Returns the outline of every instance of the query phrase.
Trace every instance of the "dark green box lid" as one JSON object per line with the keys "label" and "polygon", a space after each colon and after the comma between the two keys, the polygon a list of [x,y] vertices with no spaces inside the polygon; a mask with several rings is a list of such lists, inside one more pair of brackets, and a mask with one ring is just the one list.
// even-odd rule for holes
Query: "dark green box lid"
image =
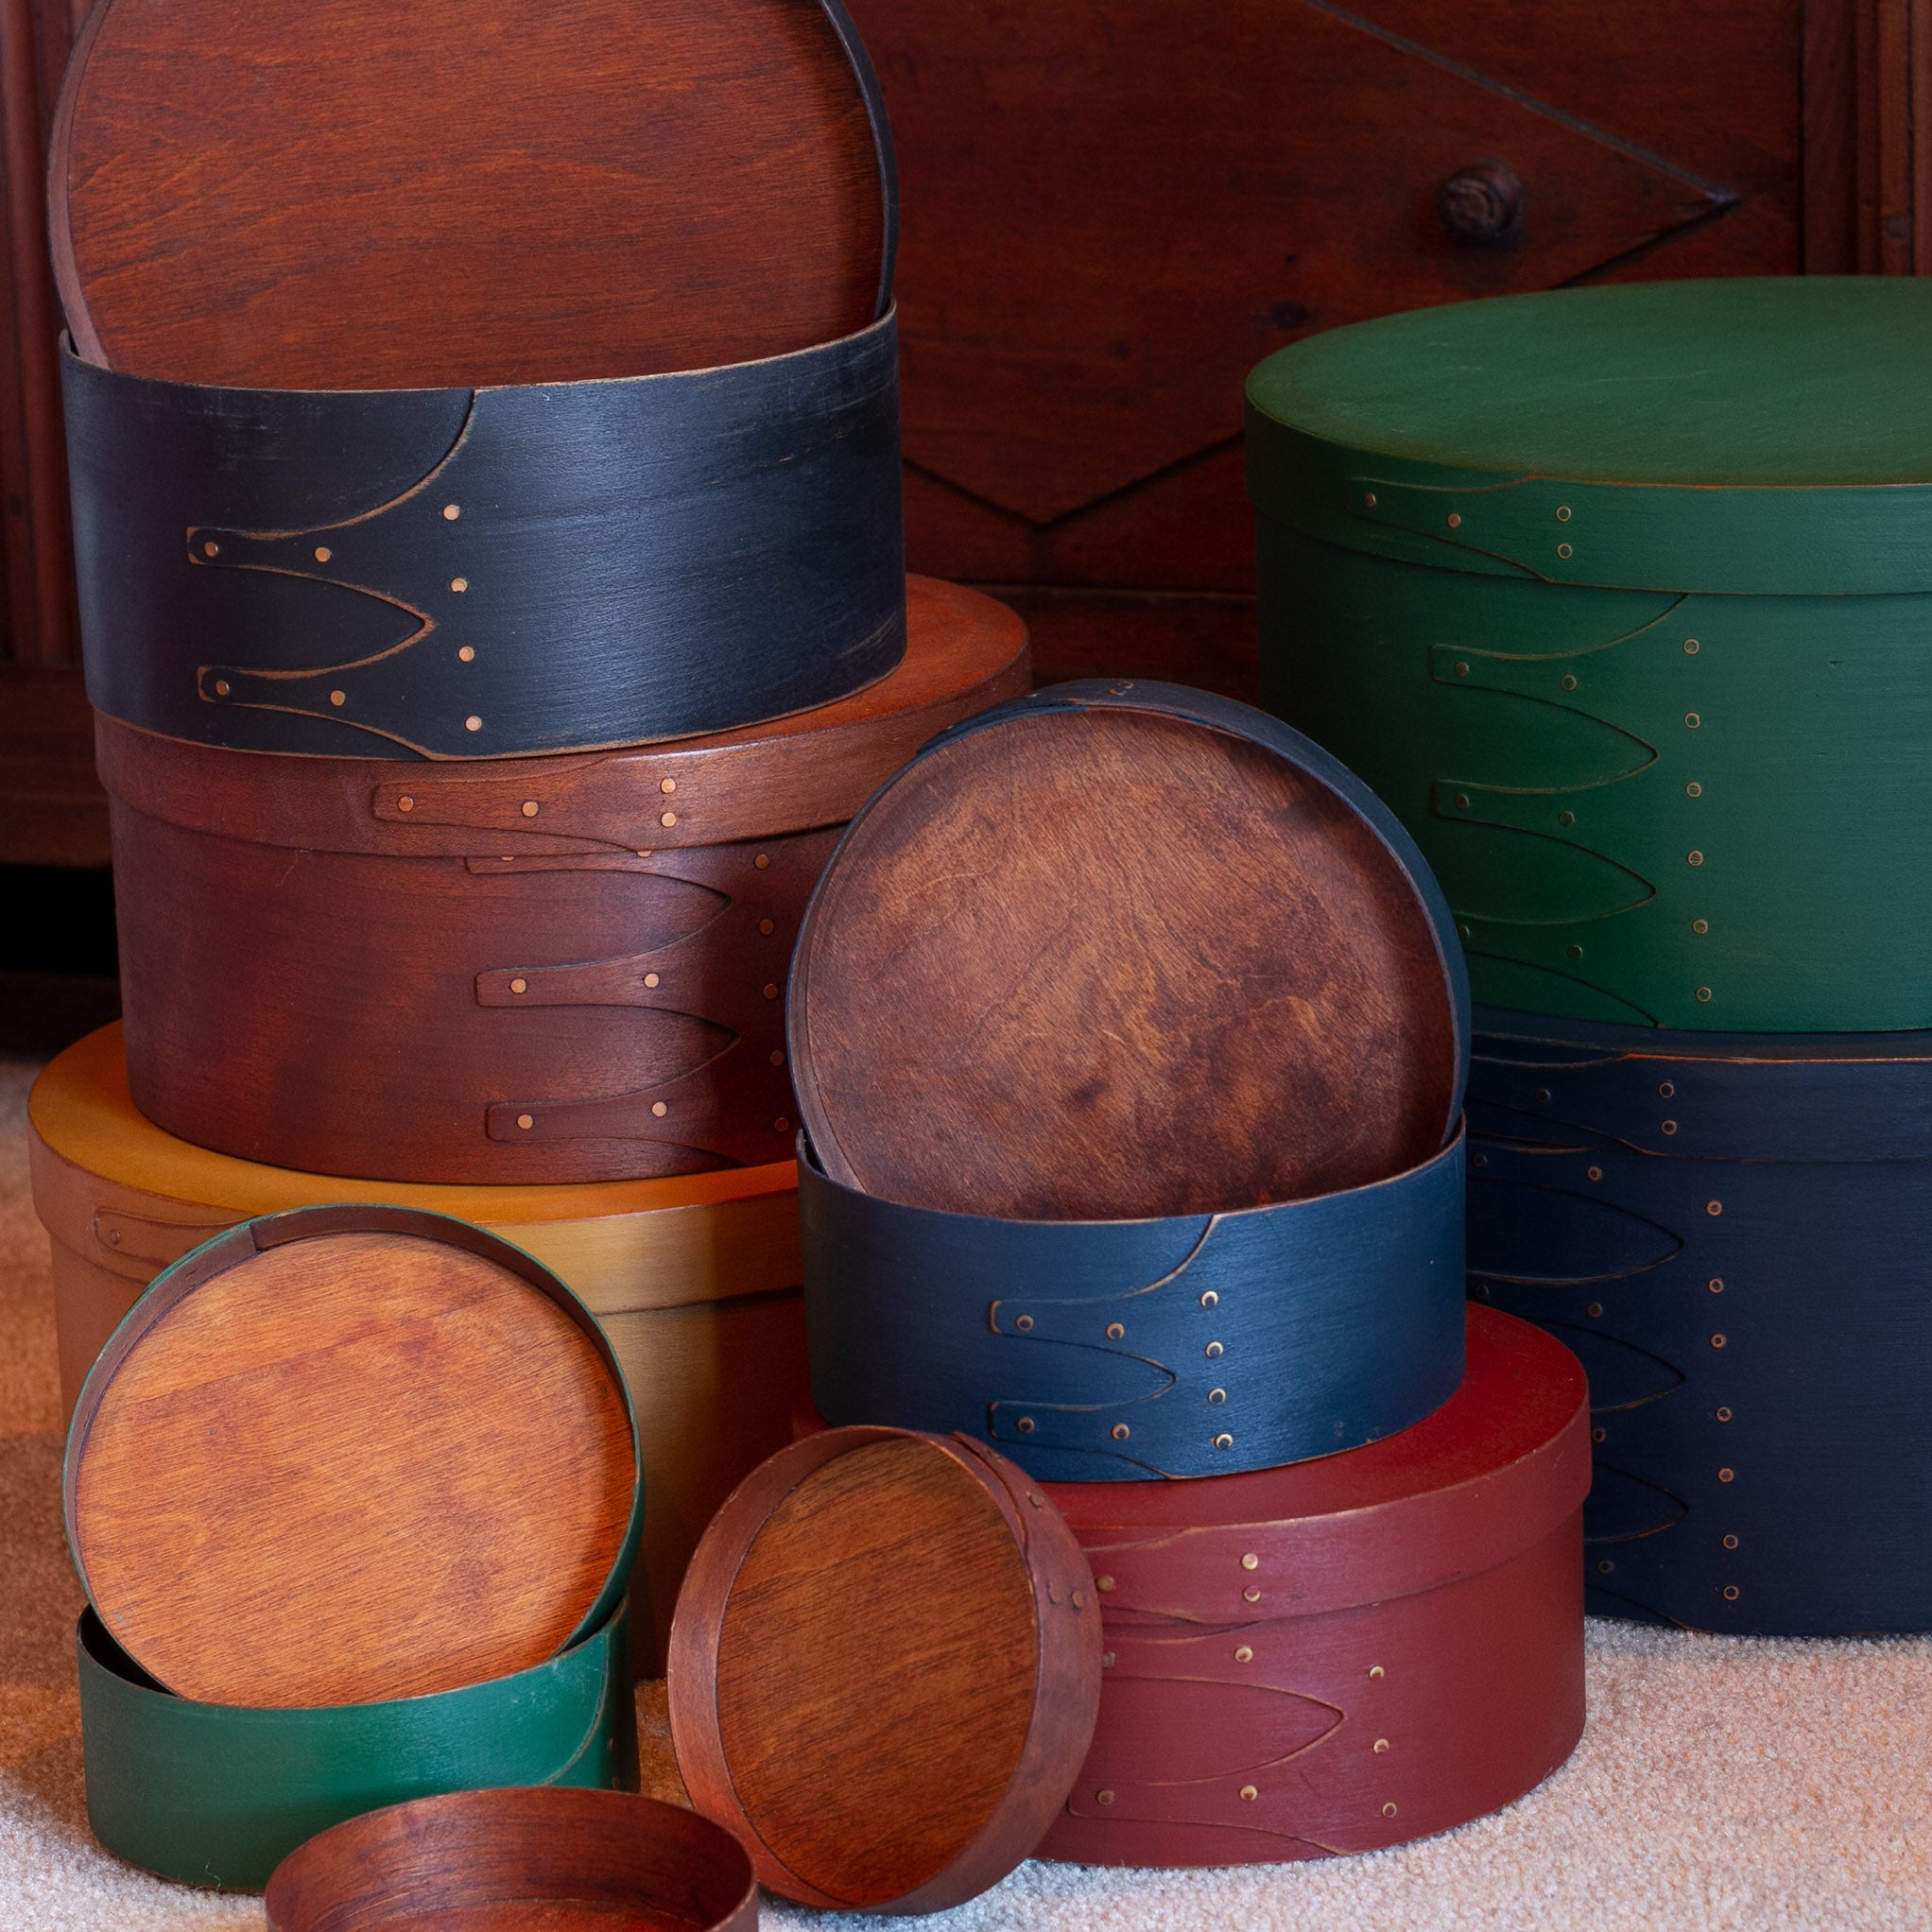
{"label": "dark green box lid", "polygon": [[1607,286],[1508,297],[1406,313],[1322,334],[1282,350],[1255,369],[1247,386],[1250,488],[1258,509],[1310,536],[1354,549],[1453,569],[1610,588],[1798,595],[1932,590],[1932,284],[1912,278],[1729,279]]}

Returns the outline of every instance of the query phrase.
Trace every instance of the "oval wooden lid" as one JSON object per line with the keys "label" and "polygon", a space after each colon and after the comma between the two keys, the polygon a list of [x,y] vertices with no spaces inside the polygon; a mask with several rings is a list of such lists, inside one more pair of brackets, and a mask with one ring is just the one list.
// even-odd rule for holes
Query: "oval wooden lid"
{"label": "oval wooden lid", "polygon": [[366,1813],[318,1834],[283,1859],[269,1879],[264,1903],[269,1932],[397,1932],[403,1926],[448,1932],[756,1932],[760,1906],[750,1861],[732,1834],[688,1809],[628,1792],[549,1786],[470,1791],[431,1797]]}
{"label": "oval wooden lid", "polygon": [[[1490,1567],[1523,1550],[1579,1509],[1592,1480],[1586,1381],[1578,1359],[1544,1329],[1473,1303],[1467,1310],[1466,1373],[1456,1395],[1422,1422],[1363,1448],[1278,1468],[1184,1482],[1053,1483],[1045,1486],[1091,1560],[1110,1611],[1215,1612],[1219,1590],[1230,1616],[1271,1617],[1306,1614],[1385,1600]],[[1154,1568],[1135,1574],[1135,1551],[1153,1556]],[[1234,1601],[1236,1587],[1256,1596]]]}
{"label": "oval wooden lid", "polygon": [[1172,685],[1064,685],[988,714],[935,742],[856,817],[816,889],[794,957],[788,1026],[799,1108],[826,1172],[844,1184],[923,1208],[1019,1218],[1098,1220],[1225,1211],[1350,1188],[1419,1165],[1455,1130],[1467,1056],[1467,1001],[1449,916],[1413,843],[1366,788],[1300,734],[1247,707]]}
{"label": "oval wooden lid", "polygon": [[680,1596],[668,1649],[669,1715],[680,1767],[696,1806],[746,1841],[762,1883],[785,1897],[822,1906],[923,1913],[959,1903],[994,1883],[1028,1854],[1064,1802],[1091,1741],[1100,1694],[1100,1623],[1090,1570],[1045,1493],[1005,1459],[966,1440],[861,1426],[832,1430],[781,1450],[744,1480],[705,1531]]}
{"label": "oval wooden lid", "polygon": [[400,773],[394,762],[231,750],[167,738],[95,713],[97,764],[109,791],[134,809],[190,828],[309,850],[467,856],[676,850],[840,824],[936,732],[1029,688],[1027,628],[1009,607],[967,588],[915,575],[906,578],[906,652],[896,669],[851,698],[798,715],[733,732],[598,753],[472,760],[418,766]]}
{"label": "oval wooden lid", "polygon": [[88,1375],[70,1424],[63,1478],[68,1539],[84,1588],[109,1633],[163,1687],[204,1702],[273,1708],[370,1702],[451,1690],[539,1664],[605,1619],[622,1594],[636,1546],[643,1497],[639,1454],[623,1374],[592,1317],[556,1277],[510,1245],[466,1224],[405,1209],[343,1206],[292,1211],[229,1230],[160,1275],[124,1320]]}
{"label": "oval wooden lid", "polygon": [[1911,278],[1748,278],[1596,286],[1460,302],[1387,317],[1318,335],[1276,353],[1253,371],[1247,391],[1255,415],[1334,445],[1421,464],[1578,481],[1699,487],[1875,485],[1932,482],[1932,288]]}
{"label": "oval wooden lid", "polygon": [[255,0],[184,7],[172,0],[100,0],[72,56],[54,129],[49,225],[60,292],[80,354],[143,376],[253,388],[410,388],[625,377],[760,359],[852,334],[885,311],[896,220],[888,133],[863,47],[837,0],[573,0],[563,7],[468,0]]}

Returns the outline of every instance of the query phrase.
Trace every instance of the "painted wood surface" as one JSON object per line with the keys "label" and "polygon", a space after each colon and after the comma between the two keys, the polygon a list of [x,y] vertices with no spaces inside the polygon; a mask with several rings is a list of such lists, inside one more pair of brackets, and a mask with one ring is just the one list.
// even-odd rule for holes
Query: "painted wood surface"
{"label": "painted wood surface", "polygon": [[1250,709],[1174,685],[1064,685],[980,716],[931,745],[853,821],[813,898],[793,964],[787,1031],[801,1110],[827,1175],[844,1185],[932,1210],[1037,1220],[1095,1220],[1233,1210],[1362,1186],[1427,1160],[1455,1130],[1463,1072],[1459,959],[1433,885],[1406,836],[1353,778],[1310,744]]}
{"label": "painted wood surface", "polygon": [[1331,1455],[1410,1427],[1450,1397],[1462,1376],[1463,1147],[1461,1140],[1409,1172],[1360,1189],[1235,1213],[1122,1221],[1024,1221],[910,1207],[839,1185],[803,1155],[798,1175],[814,1398],[831,1423],[879,1422],[988,1440],[1037,1477],[1078,1482],[1209,1476]]}
{"label": "painted wood surface", "polygon": [[797,350],[863,327],[886,307],[896,226],[888,137],[865,54],[837,0],[736,0],[641,12],[622,0],[580,0],[541,11],[437,0],[401,11],[361,0],[176,9],[160,0],[113,0],[95,9],[71,60],[55,129],[50,184],[53,258],[70,329],[89,360],[145,375],[241,388],[320,390],[572,381],[717,366]]}
{"label": "painted wood surface", "polygon": [[1057,1510],[1013,1466],[971,1442],[873,1428],[826,1431],[779,1452],[745,1481],[708,1530],[680,1599],[669,1674],[671,1725],[681,1768],[698,1809],[741,1836],[767,1888],[803,1903],[909,1913],[957,1905],[994,1883],[1028,1854],[1057,1810],[1092,1735],[1101,1675],[1099,1617],[1092,1576]]}
{"label": "painted wood surface", "polygon": [[623,1373],[590,1313],[543,1267],[478,1228],[405,1209],[348,1206],[299,1210],[250,1222],[204,1245],[158,1277],[90,1371],[70,1423],[63,1492],[70,1546],[90,1601],[113,1639],[164,1687],[198,1701],[281,1707],[374,1702],[438,1693],[533,1666],[605,1623],[627,1586],[644,1509],[640,1458]]}
{"label": "painted wood surface", "polygon": [[837,700],[891,670],[905,647],[894,321],[890,314],[857,333],[780,357],[670,375],[543,386],[343,391],[236,390],[148,381],[64,357],[66,420],[89,696],[111,716],[176,736],[273,751],[407,758],[512,756],[715,733]]}
{"label": "painted wood surface", "polygon": [[160,1690],[116,1646],[91,1611],[81,1613],[77,1644],[88,1819],[99,1842],[117,1856],[180,1883],[228,1890],[261,1890],[281,1860],[318,1832],[371,1810],[442,1792],[471,1788],[554,1785],[637,1789],[638,1761],[629,1610],[621,1605],[600,1630],[562,1654],[518,1674],[433,1696],[340,1707],[262,1709],[195,1702]]}
{"label": "painted wood surface", "polygon": [[1734,1633],[1837,1635],[1932,1629],[1932,1437],[1919,1391],[1932,1337],[1923,1248],[1932,1204],[1932,1040],[1923,1034],[1806,1038],[1664,1033],[1483,1010],[1473,1073],[1469,1263],[1473,1296],[1540,1322],[1574,1348],[1589,1371],[1597,1475],[1586,1513],[1589,1602],[1599,1613]]}
{"label": "painted wood surface", "polygon": [[[1932,712],[1919,645],[1931,586],[1920,536],[1931,484],[1914,444],[1911,345],[1932,328],[1927,288],[1830,282],[1592,292],[1380,323],[1294,377],[1294,405],[1323,439],[1358,421],[1359,448],[1326,441],[1304,462],[1288,432],[1255,416],[1254,481],[1262,518],[1267,701],[1355,767],[1413,831],[1457,913],[1478,998],[1593,1022],[1731,1030],[1913,1029],[1930,1024],[1932,903],[1917,871],[1882,863],[1896,829],[1932,804],[1919,752]],[[1455,340],[1471,349],[1473,398],[1498,397],[1498,424],[1477,423],[1475,401],[1420,406],[1412,384]],[[1287,407],[1287,364],[1257,375],[1256,402]],[[1684,367],[1714,371],[1665,437]],[[1513,446],[1522,454],[1510,473],[1475,471]],[[1612,388],[1629,404],[1628,421],[1592,399]],[[1641,489],[1600,480],[1627,462]],[[1509,373],[1482,363],[1491,342]],[[1734,347],[1712,338],[1734,319]]]}
{"label": "painted wood surface", "polygon": [[101,720],[99,761],[113,800],[124,1004],[131,1089],[144,1113],[181,1138],[247,1159],[302,1170],[437,1183],[574,1183],[780,1162],[790,1155],[795,1118],[781,999],[795,932],[840,822],[933,733],[1027,688],[1026,633],[1009,611],[974,592],[910,580],[911,646],[901,668],[859,697],[796,720],[655,750],[552,761],[487,761],[418,778],[371,761],[293,760],[185,745]]}
{"label": "painted wood surface", "polygon": [[726,1831],[681,1806],[626,1793],[556,1786],[449,1794],[388,1807],[332,1827],[289,1854],[270,1877],[264,1905],[269,1932],[371,1932],[406,1923],[461,1932],[510,1932],[515,1926],[555,1932],[757,1932],[757,1882],[743,1848]]}
{"label": "painted wood surface", "polygon": [[[663,1180],[595,1185],[504,1188],[356,1183],[369,1200],[458,1216],[491,1229],[554,1270],[595,1315],[622,1368],[631,1394],[647,1501],[633,1583],[640,1657],[661,1671],[677,1589],[704,1525],[740,1478],[785,1440],[785,1416],[808,1386],[794,1169],[790,1162]],[[345,1183],[328,1177],[244,1163],[169,1137],[137,1112],[129,1096],[117,1024],[71,1046],[43,1072],[29,1099],[28,1154],[35,1209],[49,1235],[63,1406],[70,1409],[97,1354],[153,1276],[216,1233],[247,1218],[335,1200]]]}

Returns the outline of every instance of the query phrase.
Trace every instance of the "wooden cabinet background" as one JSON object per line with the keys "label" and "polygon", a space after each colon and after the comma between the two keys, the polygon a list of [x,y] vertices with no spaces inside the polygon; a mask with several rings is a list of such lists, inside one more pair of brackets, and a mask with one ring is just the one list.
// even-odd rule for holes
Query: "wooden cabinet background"
{"label": "wooden cabinet background", "polygon": [[[1489,0],[1452,8],[1419,0],[850,0],[880,73],[897,136],[905,212],[900,272],[908,541],[914,568],[995,589],[1033,624],[1042,677],[1124,671],[1253,693],[1252,543],[1240,446],[1242,378],[1262,354],[1310,331],[1416,304],[1608,279],[1915,267],[1932,150],[1914,151],[1912,126],[1932,127],[1932,0]],[[5,638],[0,649],[0,857],[95,862],[104,854],[78,689],[39,170],[52,102],[81,0],[0,0],[12,303],[0,319],[0,473],[5,486]],[[1459,239],[1438,212],[1440,184],[1462,170],[1501,165],[1520,185],[1519,215],[1500,240]]]}

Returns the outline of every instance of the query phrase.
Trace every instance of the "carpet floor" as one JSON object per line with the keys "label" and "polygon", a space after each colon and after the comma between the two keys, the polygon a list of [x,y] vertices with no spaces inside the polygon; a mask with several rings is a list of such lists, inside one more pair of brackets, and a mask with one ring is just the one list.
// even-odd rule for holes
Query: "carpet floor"
{"label": "carpet floor", "polygon": [[[1419,1845],[1322,1863],[1188,1872],[1127,1872],[1031,1862],[980,1900],[926,1923],[942,1932],[1589,1932],[1932,1927],[1932,1639],[1787,1642],[1699,1637],[1593,1621],[1588,1633],[1590,1720],[1576,1756],[1543,1785],[1506,1812]],[[24,1138],[24,1104],[34,1068],[0,1061],[0,1927],[6,1932],[179,1932],[263,1923],[259,1899],[213,1896],[154,1879],[102,1853],[86,1828],[72,1632],[81,1599],[66,1557],[59,1506],[60,1407],[44,1237],[30,1209]],[[677,1796],[657,1685],[640,1690],[647,1789]],[[764,1923],[774,1932],[854,1927],[867,1922],[766,1904]]]}

